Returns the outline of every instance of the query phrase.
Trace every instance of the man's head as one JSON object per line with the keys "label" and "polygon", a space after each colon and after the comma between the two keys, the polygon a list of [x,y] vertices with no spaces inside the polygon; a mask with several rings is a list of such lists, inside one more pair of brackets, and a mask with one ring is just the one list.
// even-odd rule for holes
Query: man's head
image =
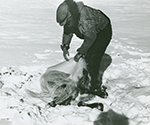
{"label": "man's head", "polygon": [[66,2],[64,2],[60,4],[57,9],[56,14],[56,19],[57,23],[58,23],[62,26],[64,26],[67,22],[68,18],[72,17],[71,16],[71,13],[70,15],[68,4],[67,6]]}
{"label": "man's head", "polygon": [[[56,19],[57,21],[60,25],[61,26],[66,26],[66,28],[70,28],[74,27],[76,28],[77,27],[80,15],[79,12],[78,7],[75,1],[71,0],[66,0],[62,3],[61,3],[57,9],[56,15]],[[72,29],[68,29],[70,30]]]}

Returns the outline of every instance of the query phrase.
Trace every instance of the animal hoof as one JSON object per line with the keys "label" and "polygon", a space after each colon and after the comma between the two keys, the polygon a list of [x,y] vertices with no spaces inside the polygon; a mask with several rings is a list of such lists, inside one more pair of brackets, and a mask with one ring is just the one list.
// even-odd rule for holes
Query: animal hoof
{"label": "animal hoof", "polygon": [[105,110],[104,109],[104,105],[102,103],[98,103],[98,104],[97,108],[101,111]]}

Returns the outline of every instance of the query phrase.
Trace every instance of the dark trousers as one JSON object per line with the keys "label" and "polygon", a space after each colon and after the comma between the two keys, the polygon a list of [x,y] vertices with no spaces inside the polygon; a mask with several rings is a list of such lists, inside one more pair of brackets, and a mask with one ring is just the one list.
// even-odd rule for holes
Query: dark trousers
{"label": "dark trousers", "polygon": [[100,65],[101,61],[107,47],[110,42],[112,35],[112,31],[111,24],[108,24],[104,29],[97,34],[97,37],[95,41],[88,51],[87,55],[86,55],[85,59],[87,63],[87,67],[89,74],[91,78],[90,85],[91,83],[91,88],[93,89],[97,89],[101,87],[102,81],[99,77],[99,73]]}

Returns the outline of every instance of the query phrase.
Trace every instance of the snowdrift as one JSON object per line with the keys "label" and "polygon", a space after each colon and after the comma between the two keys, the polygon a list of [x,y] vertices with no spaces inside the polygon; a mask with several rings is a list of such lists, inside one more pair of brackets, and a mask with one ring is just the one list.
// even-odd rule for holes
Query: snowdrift
{"label": "snowdrift", "polygon": [[[124,114],[125,116],[129,118],[129,125],[149,125],[150,115],[149,117],[150,109],[149,105],[150,103],[150,96],[149,80],[150,68],[149,64],[150,60],[149,58],[133,59],[116,64],[113,62],[111,63],[111,56],[105,55],[103,59],[102,64],[105,68],[101,69],[101,74],[103,74],[103,81],[107,87],[107,91],[109,95],[107,99],[103,99],[97,96],[86,95],[82,95],[78,96],[76,100],[70,105],[66,106],[61,106],[59,105],[54,108],[44,107],[50,100],[49,98],[46,103],[40,99],[32,97],[25,92],[25,88],[29,88],[33,91],[38,92],[42,91],[39,82],[40,77],[43,75],[47,68],[43,66],[37,66],[27,67],[23,66],[19,67],[2,67],[0,74],[1,78],[0,87],[1,87],[0,92],[0,124],[5,125],[18,125],[22,124],[37,125],[56,125],[61,123],[63,125],[69,124],[70,125],[78,125],[76,124],[85,125],[90,125],[94,124],[94,121],[99,123],[98,119],[101,111],[95,108],[92,109],[88,107],[77,107],[77,101],[82,100],[90,104],[91,103],[99,102],[104,104],[104,112],[111,109],[120,114]],[[122,60],[122,59],[119,55],[116,59]],[[106,67],[108,69],[102,73]],[[108,67],[109,63],[112,64]]]}

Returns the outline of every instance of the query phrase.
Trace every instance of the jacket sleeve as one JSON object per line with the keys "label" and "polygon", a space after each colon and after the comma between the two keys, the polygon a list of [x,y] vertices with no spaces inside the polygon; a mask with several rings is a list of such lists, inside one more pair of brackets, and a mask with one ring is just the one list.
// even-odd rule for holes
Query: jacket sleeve
{"label": "jacket sleeve", "polygon": [[63,34],[62,42],[63,46],[64,44],[69,46],[72,38],[73,37],[73,33],[71,33],[67,35],[65,34]]}
{"label": "jacket sleeve", "polygon": [[95,41],[97,36],[97,35],[94,22],[91,20],[85,20],[82,26],[80,26],[79,30],[81,31],[84,36],[84,40],[82,45],[81,46],[78,50],[78,52],[82,54],[86,54],[89,49]]}
{"label": "jacket sleeve", "polygon": [[73,29],[72,28],[67,26],[66,24],[63,28],[63,35],[62,42],[63,46],[64,44],[69,46],[71,42],[71,40],[73,36],[73,30],[72,32]]}

